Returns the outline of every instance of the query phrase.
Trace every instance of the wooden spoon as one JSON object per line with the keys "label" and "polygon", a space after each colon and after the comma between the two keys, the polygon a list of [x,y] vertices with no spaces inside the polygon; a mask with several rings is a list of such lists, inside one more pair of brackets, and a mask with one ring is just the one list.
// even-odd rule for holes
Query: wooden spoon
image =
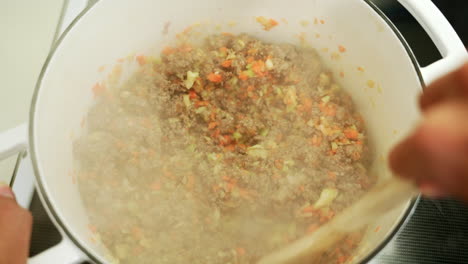
{"label": "wooden spoon", "polygon": [[287,264],[310,263],[318,256],[336,243],[350,233],[358,231],[370,223],[377,217],[413,198],[417,196],[418,192],[417,188],[412,184],[396,178],[391,178],[384,181],[373,188],[358,201],[311,234],[294,242],[288,246],[262,258],[257,264]]}

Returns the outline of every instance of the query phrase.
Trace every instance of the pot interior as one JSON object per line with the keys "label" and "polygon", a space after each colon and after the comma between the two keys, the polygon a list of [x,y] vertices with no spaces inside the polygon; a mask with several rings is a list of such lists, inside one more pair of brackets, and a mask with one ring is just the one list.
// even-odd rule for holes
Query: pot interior
{"label": "pot interior", "polygon": [[[200,23],[215,32],[248,33],[267,41],[298,43],[304,39],[317,50],[325,63],[333,72],[335,77],[353,98],[366,123],[374,154],[373,171],[380,178],[391,177],[386,165],[387,153],[393,144],[407,133],[418,116],[416,98],[422,87],[416,66],[402,41],[382,17],[366,1],[356,0],[271,1],[267,3],[257,0],[219,1],[214,0],[192,1],[177,0],[167,1],[140,0],[136,1],[114,0],[99,2],[76,22],[57,46],[43,72],[33,104],[31,126],[33,131],[31,138],[34,161],[37,168],[37,180],[55,218],[73,239],[85,252],[103,262],[106,257],[105,249],[98,244],[88,228],[88,218],[75,183],[73,167],[72,142],[82,131],[80,123],[93,101],[92,86],[105,77],[98,69],[104,65],[110,68],[120,58],[132,54],[156,54],[187,26]],[[370,225],[355,260],[361,259],[378,247],[393,233],[411,204],[409,202],[383,216]],[[281,23],[270,31],[264,31],[255,20],[256,15],[274,18]],[[167,34],[161,34],[169,21],[171,25]],[[340,47],[345,47],[346,52],[340,52]]]}

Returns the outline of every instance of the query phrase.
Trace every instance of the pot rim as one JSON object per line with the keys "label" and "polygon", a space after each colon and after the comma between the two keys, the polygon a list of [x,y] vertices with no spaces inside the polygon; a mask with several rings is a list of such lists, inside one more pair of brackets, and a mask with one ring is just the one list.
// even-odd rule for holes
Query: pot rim
{"label": "pot rim", "polygon": [[[97,2],[93,2],[82,11],[69,25],[53,45],[44,63],[34,89],[29,116],[28,138],[30,143],[29,145],[32,163],[36,181],[36,185],[39,190],[39,194],[45,204],[48,213],[54,220],[54,222],[58,224],[60,229],[65,233],[68,239],[77,247],[92,261],[100,264],[104,264],[101,260],[89,251],[85,245],[70,232],[64,222],[57,214],[58,209],[54,207],[45,190],[41,175],[39,171],[34,138],[35,111],[37,106],[37,101],[42,82],[49,65],[56,51],[73,27],[95,6]],[[418,197],[411,200],[398,221],[394,226],[392,231],[388,233],[386,237],[365,257],[359,262],[362,264],[367,263],[375,257],[380,252],[384,249],[384,248],[409,221],[410,217],[413,215],[420,200],[421,196],[419,194]],[[421,68],[412,50],[400,32],[390,19],[370,0],[362,0],[367,4],[387,23],[404,47],[413,64],[415,70],[418,76],[423,90],[426,86],[422,75]]]}

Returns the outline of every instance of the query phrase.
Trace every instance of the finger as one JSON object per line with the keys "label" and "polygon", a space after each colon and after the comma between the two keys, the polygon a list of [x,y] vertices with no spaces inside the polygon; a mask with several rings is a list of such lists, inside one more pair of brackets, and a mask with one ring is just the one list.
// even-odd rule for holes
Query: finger
{"label": "finger", "polygon": [[424,122],[417,128],[415,132],[401,143],[395,147],[390,156],[390,165],[396,174],[404,177],[413,179],[416,183],[421,184],[429,183],[434,186],[437,186],[441,192],[452,194],[468,201],[468,122],[466,121],[468,117],[468,105],[456,102],[448,102],[432,107],[427,111]]}
{"label": "finger", "polygon": [[15,200],[15,196],[13,192],[10,188],[10,187],[2,183],[0,183],[0,196],[8,198],[13,199]]}
{"label": "finger", "polygon": [[15,201],[11,191],[8,187],[0,187],[1,191],[0,198],[0,263],[17,264],[22,264],[26,263],[29,253],[29,248],[32,225],[32,216],[28,211],[20,207]]}
{"label": "finger", "polygon": [[422,110],[425,111],[432,106],[451,99],[455,99],[457,100],[464,99],[468,99],[468,64],[466,64],[456,71],[436,81],[425,89],[423,94],[420,99],[420,105]]}

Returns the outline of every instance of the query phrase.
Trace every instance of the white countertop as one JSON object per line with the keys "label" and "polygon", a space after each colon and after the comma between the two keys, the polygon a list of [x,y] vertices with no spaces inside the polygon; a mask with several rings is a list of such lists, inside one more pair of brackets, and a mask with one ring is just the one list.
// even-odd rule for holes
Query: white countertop
{"label": "white countertop", "polygon": [[[0,0],[0,33],[1,37],[0,46],[0,132],[27,121],[30,101],[35,84],[43,63],[51,46],[62,6],[64,0],[42,0],[38,1],[24,0]],[[5,161],[0,162],[0,181],[7,181],[11,175],[16,156]]]}

